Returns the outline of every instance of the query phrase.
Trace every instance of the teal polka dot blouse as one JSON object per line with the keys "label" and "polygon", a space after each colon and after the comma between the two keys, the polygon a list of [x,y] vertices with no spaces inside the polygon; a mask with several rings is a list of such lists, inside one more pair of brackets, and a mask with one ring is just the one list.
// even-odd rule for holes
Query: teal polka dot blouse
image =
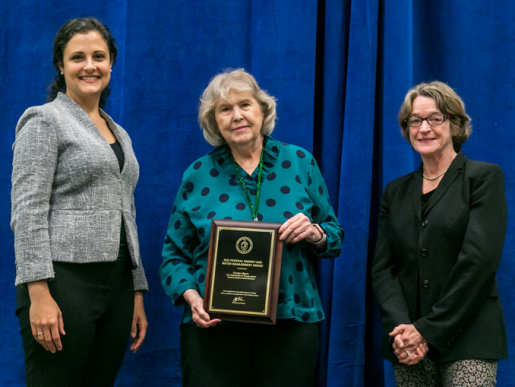
{"label": "teal polka dot blouse", "polygon": [[[324,316],[315,277],[315,266],[318,258],[333,258],[340,254],[343,237],[343,231],[337,220],[331,205],[326,186],[314,157],[307,151],[299,147],[279,142],[271,137],[265,137],[262,178],[258,217],[259,221],[282,223],[299,212],[303,213],[314,223],[318,223],[327,234],[327,248],[323,251],[317,251],[306,241],[284,245],[283,250],[277,319],[292,319],[303,322],[317,322],[323,320]],[[252,216],[244,192],[239,182],[227,145],[219,147],[191,164],[186,170],[173,207],[162,252],[163,260],[160,270],[162,286],[175,305],[185,305],[183,323],[192,323],[191,312],[188,305],[181,296],[187,289],[197,289],[203,298],[204,292],[211,223],[211,219],[230,219],[242,221],[252,221]],[[253,204],[256,196],[258,167],[250,176],[240,169]]]}

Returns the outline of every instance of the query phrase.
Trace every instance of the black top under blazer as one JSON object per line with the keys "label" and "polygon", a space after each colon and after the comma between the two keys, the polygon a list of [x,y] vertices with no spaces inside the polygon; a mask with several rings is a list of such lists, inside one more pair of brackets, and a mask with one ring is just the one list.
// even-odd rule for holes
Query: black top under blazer
{"label": "black top under blazer", "polygon": [[372,283],[380,307],[384,330],[382,356],[388,360],[397,361],[392,348],[392,340],[387,334],[400,324],[413,324],[430,345],[428,357],[442,361],[452,361],[466,359],[498,359],[507,357],[506,333],[503,314],[496,283],[496,273],[501,257],[506,231],[507,215],[503,172],[497,165],[467,159],[460,151],[454,160],[422,212],[422,168],[412,173],[390,182],[386,187],[382,198],[378,234],[372,270]]}

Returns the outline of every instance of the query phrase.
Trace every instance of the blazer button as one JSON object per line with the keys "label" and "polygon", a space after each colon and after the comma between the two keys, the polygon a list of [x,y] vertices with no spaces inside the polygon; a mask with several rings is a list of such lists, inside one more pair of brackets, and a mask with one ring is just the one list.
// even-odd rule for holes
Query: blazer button
{"label": "blazer button", "polygon": [[427,257],[428,253],[428,250],[424,248],[420,250],[420,255],[423,257]]}
{"label": "blazer button", "polygon": [[422,222],[422,227],[426,227],[428,225],[429,221],[427,219]]}
{"label": "blazer button", "polygon": [[423,280],[422,283],[423,288],[427,288],[426,289],[430,287],[430,281],[428,280]]}

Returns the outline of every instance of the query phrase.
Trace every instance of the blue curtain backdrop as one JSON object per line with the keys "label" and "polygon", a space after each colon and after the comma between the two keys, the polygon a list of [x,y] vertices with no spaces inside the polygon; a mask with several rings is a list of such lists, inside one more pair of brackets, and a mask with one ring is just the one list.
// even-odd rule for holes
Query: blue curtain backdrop
{"label": "blue curtain backdrop", "polygon": [[[463,97],[475,131],[463,149],[467,157],[500,164],[505,173],[509,215],[508,232],[498,280],[509,332],[515,328],[514,234],[513,213],[515,206],[514,134],[515,91],[515,3],[509,0],[333,0],[196,0],[180,1],[91,0],[86,3],[66,0],[7,0],[0,3],[1,58],[0,77],[1,146],[0,191],[0,280],[2,336],[0,343],[0,386],[22,386],[24,382],[23,357],[15,308],[13,237],[9,228],[11,152],[16,122],[26,107],[44,103],[46,87],[54,76],[51,60],[52,41],[58,29],[67,19],[94,15],[107,24],[118,42],[119,58],[112,72],[112,93],[105,110],[130,133],[142,169],[136,196],[141,247],[151,291],[144,297],[150,325],[146,343],[136,355],[127,354],[118,378],[118,386],[180,386],[179,322],[182,310],[173,307],[161,288],[157,274],[162,243],[171,207],[184,168],[212,148],[204,141],[196,120],[198,98],[211,77],[225,68],[244,67],[255,75],[262,87],[278,98],[278,120],[275,138],[302,146],[314,153],[321,166],[336,211],[346,233],[343,252],[337,260],[323,261],[319,267],[319,283],[328,317],[322,325],[322,343],[318,381],[319,386],[393,386],[391,367],[377,356],[381,329],[368,275],[373,250],[379,200],[385,183],[418,167],[420,161],[400,135],[395,118],[406,91],[415,83],[437,79],[449,83]],[[512,358],[499,362],[498,386],[515,386],[515,362]],[[509,333],[510,345],[513,354],[515,337]]]}

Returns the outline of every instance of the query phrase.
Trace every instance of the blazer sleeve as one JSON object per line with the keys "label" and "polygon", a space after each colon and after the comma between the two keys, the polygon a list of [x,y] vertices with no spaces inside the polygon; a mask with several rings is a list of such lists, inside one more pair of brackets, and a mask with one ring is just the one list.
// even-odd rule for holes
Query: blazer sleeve
{"label": "blazer sleeve", "polygon": [[13,159],[11,205],[11,228],[14,234],[14,239],[16,270],[15,285],[46,279],[52,279],[54,275],[50,247],[48,218],[50,197],[58,158],[58,143],[55,126],[50,124],[40,108],[35,107],[27,110],[20,119],[16,129],[16,138],[13,147]]}
{"label": "blazer sleeve", "polygon": [[[149,290],[148,282],[145,273],[143,265],[142,259],[140,259],[140,263],[138,267],[132,270],[134,287],[134,291],[140,291],[145,292]],[[134,201],[134,197],[133,195],[131,206],[131,214],[135,222],[136,220],[136,209]]]}
{"label": "blazer sleeve", "polygon": [[434,305],[430,313],[414,323],[415,327],[429,343],[437,349],[440,353],[444,354],[455,337],[466,323],[480,308],[495,286],[495,276],[501,258],[506,231],[507,215],[503,172],[498,166],[490,164],[482,169],[478,176],[471,179],[470,216],[461,250],[457,260],[443,287],[439,301]]}
{"label": "blazer sleeve", "polygon": [[393,249],[389,235],[389,191],[390,183],[385,188],[380,207],[380,215],[378,225],[378,232],[371,272],[373,289],[378,302],[385,331],[390,332],[400,324],[407,324],[411,323],[409,315],[409,311],[397,273],[397,264],[395,260]]}

